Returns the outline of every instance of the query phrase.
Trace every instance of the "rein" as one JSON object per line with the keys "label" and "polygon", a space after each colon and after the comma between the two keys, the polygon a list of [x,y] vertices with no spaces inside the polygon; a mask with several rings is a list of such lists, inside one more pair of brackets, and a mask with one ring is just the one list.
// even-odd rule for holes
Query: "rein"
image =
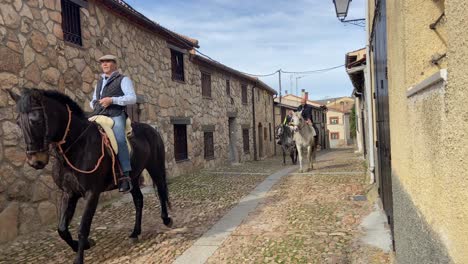
{"label": "rein", "polygon": [[[58,142],[56,144],[60,154],[63,156],[67,164],[73,169],[78,172],[85,174],[90,174],[96,171],[100,166],[105,155],[105,147],[112,152],[113,152],[111,145],[107,136],[103,131],[99,130],[101,137],[101,155],[96,164],[94,169],[86,171],[77,168],[70,162],[62,148],[62,145],[66,143],[66,138],[70,129],[71,122],[72,118],[72,112],[67,104],[68,115],[69,113],[67,125],[63,138]],[[111,153],[112,165],[112,170],[115,184],[117,184],[116,174],[114,169],[115,165],[115,156]],[[80,137],[84,134],[85,130],[80,136]],[[67,151],[71,148],[69,147]]]}

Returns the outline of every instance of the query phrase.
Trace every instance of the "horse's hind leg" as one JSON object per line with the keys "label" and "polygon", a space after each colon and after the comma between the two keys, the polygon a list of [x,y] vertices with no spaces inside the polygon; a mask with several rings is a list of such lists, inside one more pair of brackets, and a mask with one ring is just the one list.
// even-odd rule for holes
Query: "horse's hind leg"
{"label": "horse's hind leg", "polygon": [[69,231],[69,224],[73,217],[76,207],[79,196],[74,194],[64,193],[62,197],[60,212],[60,218],[58,228],[58,232],[61,238],[77,253],[78,247],[78,241],[73,240],[71,233]]}
{"label": "horse's hind leg", "polygon": [[168,215],[168,206],[170,205],[169,201],[167,184],[165,167],[160,165],[160,167],[155,164],[151,164],[146,168],[150,175],[153,181],[153,183],[156,187],[158,195],[160,201],[161,211],[161,217],[165,226],[172,227],[173,222],[172,220]]}
{"label": "horse's hind leg", "polygon": [[138,241],[138,237],[141,233],[142,210],[143,208],[143,195],[140,188],[138,184],[138,180],[133,183],[133,188],[131,192],[135,208],[136,215],[135,218],[135,224],[134,229],[130,236],[129,236],[134,242]]}
{"label": "horse's hind leg", "polygon": [[78,236],[78,250],[77,255],[74,262],[76,264],[82,264],[84,260],[84,250],[89,247],[89,243],[88,239],[90,231],[91,224],[98,204],[100,193],[90,191],[87,193],[85,209],[81,221]]}

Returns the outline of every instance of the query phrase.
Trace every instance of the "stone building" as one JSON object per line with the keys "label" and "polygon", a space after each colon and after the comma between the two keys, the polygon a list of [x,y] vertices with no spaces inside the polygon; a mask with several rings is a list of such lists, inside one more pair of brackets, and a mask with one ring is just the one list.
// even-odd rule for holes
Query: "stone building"
{"label": "stone building", "polygon": [[351,145],[352,143],[351,131],[350,116],[352,109],[354,106],[354,99],[349,97],[340,97],[336,98],[331,98],[324,100],[320,100],[317,102],[325,104],[328,110],[327,113],[327,121],[329,133],[329,140],[331,148],[341,147],[345,147]]}
{"label": "stone building", "polygon": [[25,164],[24,145],[20,129],[16,126],[14,104],[3,89],[11,88],[18,93],[20,87],[36,87],[42,89],[56,89],[63,92],[79,103],[85,110],[90,111],[89,104],[100,70],[97,60],[100,56],[110,53],[118,56],[121,72],[132,78],[138,97],[137,105],[127,108],[132,118],[155,126],[162,134],[166,150],[166,167],[170,177],[195,170],[214,166],[228,162],[240,162],[257,159],[273,155],[275,146],[272,139],[273,119],[273,96],[276,92],[261,81],[218,63],[195,54],[194,48],[198,48],[198,41],[171,31],[143,16],[121,0],[27,0],[7,0],[0,3],[0,150],[0,242],[8,241],[20,234],[36,230],[42,226],[56,221],[56,204],[60,195],[51,179],[50,164],[43,170],[37,172]]}

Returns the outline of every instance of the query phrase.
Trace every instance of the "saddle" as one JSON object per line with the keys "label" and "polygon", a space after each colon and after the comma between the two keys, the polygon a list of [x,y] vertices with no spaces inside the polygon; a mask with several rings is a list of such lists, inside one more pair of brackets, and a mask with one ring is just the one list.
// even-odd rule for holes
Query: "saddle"
{"label": "saddle", "polygon": [[[103,129],[107,136],[116,155],[117,153],[118,155],[118,146],[114,133],[112,129],[114,124],[114,121],[110,117],[102,115],[96,115],[89,118],[88,119],[89,121],[97,123]],[[128,138],[132,136],[132,131],[131,122],[130,118],[127,117],[126,122],[126,140],[129,152],[131,155],[132,151],[131,145]]]}

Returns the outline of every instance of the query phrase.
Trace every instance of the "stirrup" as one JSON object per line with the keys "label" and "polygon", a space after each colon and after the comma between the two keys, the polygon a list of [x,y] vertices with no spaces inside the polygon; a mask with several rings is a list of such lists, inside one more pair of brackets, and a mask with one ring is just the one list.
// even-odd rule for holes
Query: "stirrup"
{"label": "stirrup", "polygon": [[[118,187],[119,191],[120,192],[124,194],[131,192],[133,188],[133,185],[131,181],[131,178],[127,176],[123,177],[121,177],[118,179],[118,183],[119,183],[117,187]],[[127,191],[123,191],[119,190],[121,189],[120,187],[123,181],[124,181],[126,180],[129,186],[129,188]]]}

